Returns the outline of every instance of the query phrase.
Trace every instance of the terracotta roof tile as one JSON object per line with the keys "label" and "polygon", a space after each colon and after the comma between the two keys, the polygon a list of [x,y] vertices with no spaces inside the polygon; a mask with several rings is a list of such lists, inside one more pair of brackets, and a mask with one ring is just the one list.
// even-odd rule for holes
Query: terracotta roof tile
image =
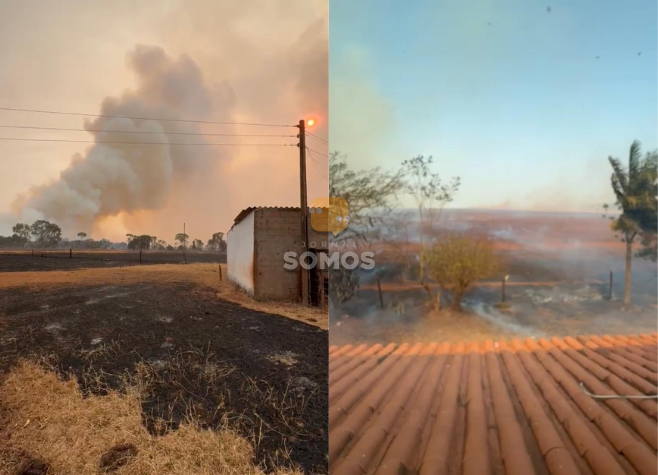
{"label": "terracotta roof tile", "polygon": [[600,395],[657,395],[657,334],[632,336],[587,336],[504,342],[420,344],[330,346],[329,395],[329,451],[330,473],[343,475],[458,474],[530,475],[561,474],[630,474],[653,475],[658,472],[658,405],[656,399],[595,399],[585,391]]}

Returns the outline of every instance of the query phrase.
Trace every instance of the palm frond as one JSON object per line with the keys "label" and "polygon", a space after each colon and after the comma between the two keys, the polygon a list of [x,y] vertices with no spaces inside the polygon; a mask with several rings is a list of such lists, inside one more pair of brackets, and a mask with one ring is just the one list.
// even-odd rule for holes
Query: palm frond
{"label": "palm frond", "polygon": [[629,153],[629,161],[628,174],[629,182],[632,186],[636,180],[640,173],[640,168],[642,156],[641,151],[641,143],[635,139],[631,145]]}
{"label": "palm frond", "polygon": [[609,156],[609,161],[613,169],[613,173],[611,177],[612,188],[617,198],[618,203],[622,206],[625,203],[628,190],[628,177],[626,172],[618,159]]}

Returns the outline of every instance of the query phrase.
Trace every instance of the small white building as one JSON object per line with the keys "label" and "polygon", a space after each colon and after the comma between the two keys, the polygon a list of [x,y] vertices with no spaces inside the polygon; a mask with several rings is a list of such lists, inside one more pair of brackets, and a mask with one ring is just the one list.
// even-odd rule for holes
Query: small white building
{"label": "small white building", "polygon": [[[300,255],[304,252],[301,234],[301,224],[300,209],[291,207],[250,207],[239,213],[227,235],[227,260],[228,278],[242,288],[250,295],[259,300],[300,301],[302,297],[301,266],[294,270],[284,269],[284,254],[291,251]],[[328,285],[327,274],[317,267],[311,271],[311,301],[318,306],[324,301]],[[309,251],[318,254],[328,249],[328,233],[317,232],[311,228],[309,218]]]}

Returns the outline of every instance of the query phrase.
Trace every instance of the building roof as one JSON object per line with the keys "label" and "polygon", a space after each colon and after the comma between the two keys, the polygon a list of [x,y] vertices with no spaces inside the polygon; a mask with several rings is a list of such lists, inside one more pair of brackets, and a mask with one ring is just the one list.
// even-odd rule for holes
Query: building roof
{"label": "building roof", "polygon": [[331,346],[329,356],[329,453],[330,473],[343,475],[458,474],[544,475],[549,474],[629,474],[656,475],[658,468],[656,450],[658,446],[657,399],[598,399],[591,395],[656,395],[658,381],[657,334],[650,335],[572,337],[505,342],[366,345]]}
{"label": "building roof", "polygon": [[297,211],[301,209],[298,207],[273,207],[263,206],[261,207],[249,207],[244,209],[235,217],[233,227],[239,223],[248,215],[253,211],[256,210],[266,209],[271,210]]}

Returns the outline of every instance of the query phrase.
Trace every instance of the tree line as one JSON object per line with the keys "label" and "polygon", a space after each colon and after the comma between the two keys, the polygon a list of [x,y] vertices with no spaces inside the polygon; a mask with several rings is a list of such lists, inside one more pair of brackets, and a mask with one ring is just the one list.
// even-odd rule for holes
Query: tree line
{"label": "tree line", "polygon": [[156,236],[127,234],[127,248],[141,250],[176,250],[211,251],[225,253],[227,249],[227,244],[224,238],[225,234],[222,232],[215,232],[212,236],[206,243],[199,239],[190,239],[189,235],[182,233],[175,234],[174,241],[176,246],[169,244],[164,240],[160,239]]}
{"label": "tree line", "polygon": [[78,240],[71,240],[62,237],[62,230],[57,224],[44,220],[38,220],[31,224],[21,223],[15,224],[12,229],[13,234],[9,236],[0,236],[0,247],[19,248],[31,247],[40,248],[74,248],[97,249],[122,249],[145,250],[175,250],[179,249],[202,250],[220,252],[226,252],[227,246],[223,232],[215,232],[205,244],[199,239],[190,240],[187,234],[180,233],[175,235],[174,240],[177,245],[173,246],[156,236],[127,234],[126,241],[117,243],[106,239],[95,240],[88,237],[87,233],[81,231],[77,233]]}

